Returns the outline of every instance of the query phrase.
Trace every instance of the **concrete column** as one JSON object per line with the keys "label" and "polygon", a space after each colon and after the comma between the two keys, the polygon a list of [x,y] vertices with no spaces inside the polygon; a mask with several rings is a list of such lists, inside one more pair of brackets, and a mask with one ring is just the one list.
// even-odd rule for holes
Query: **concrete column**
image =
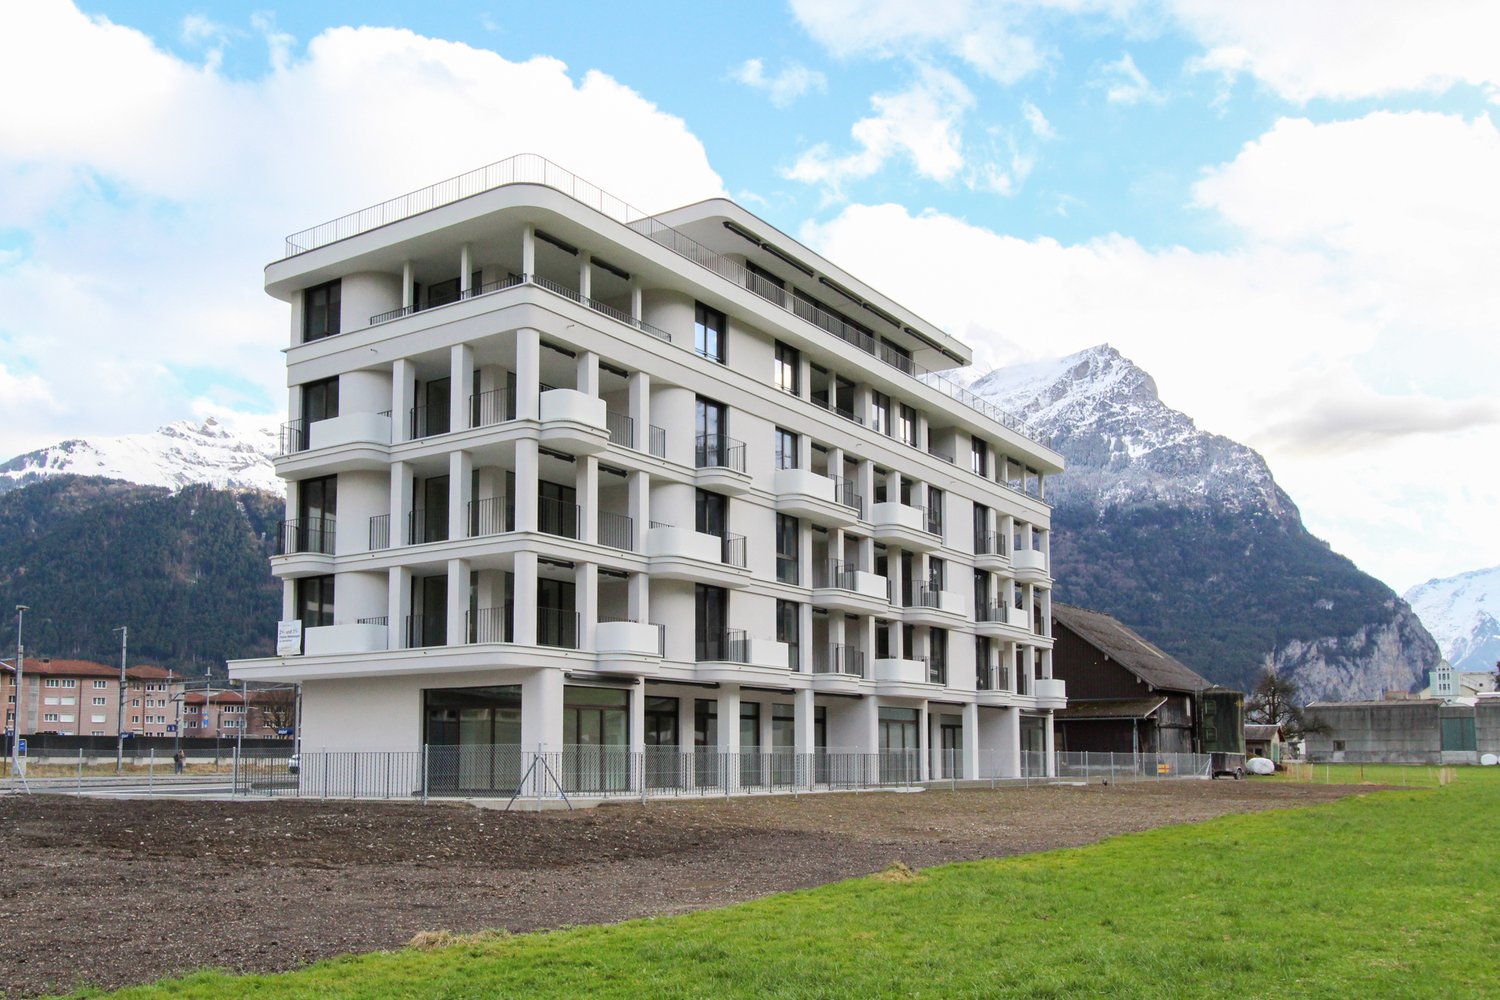
{"label": "concrete column", "polygon": [[1045,488],[1045,477],[1044,473],[1038,472],[1037,479],[1037,495],[1039,499],[1045,500],[1046,493]]}
{"label": "concrete column", "polygon": [[296,581],[292,579],[282,580],[281,621],[289,621],[298,618],[296,602]]}
{"label": "concrete column", "polygon": [[632,523],[634,551],[644,553],[646,534],[649,529],[650,507],[650,479],[647,473],[636,471],[627,473],[627,511]]}
{"label": "concrete column", "polygon": [[1004,553],[1012,556],[1014,552],[1015,518],[1010,515],[1005,515],[1001,520],[999,530],[1003,536],[1004,540]]}
{"label": "concrete column", "polygon": [[599,510],[598,491],[598,458],[592,455],[586,455],[577,457],[574,464],[575,476],[575,490],[579,511],[578,537],[580,541],[592,544],[597,543]]}
{"label": "concrete column", "polygon": [[631,573],[627,580],[627,617],[632,621],[642,623],[650,623],[650,576],[646,573]]}
{"label": "concrete column", "polygon": [[902,576],[902,550],[896,547],[888,545],[886,551],[887,569],[891,583],[894,607],[904,607],[908,595],[905,588]]}
{"label": "concrete column", "polygon": [[892,503],[901,502],[901,475],[898,471],[893,469],[886,472],[886,483],[887,501]]}
{"label": "concrete column", "polygon": [[388,572],[388,618],[391,640],[389,644],[390,648],[408,648],[406,622],[411,610],[411,573],[408,567],[391,567]]}
{"label": "concrete column", "polygon": [[454,646],[467,644],[467,613],[469,609],[470,564],[466,559],[450,559],[447,563],[447,645]]}
{"label": "concrete column", "polygon": [[875,616],[866,616],[859,619],[859,626],[861,633],[859,644],[865,653],[866,680],[872,680],[874,676],[873,671],[876,646],[876,640],[877,620]]}
{"label": "concrete column", "polygon": [[449,539],[467,538],[468,532],[468,516],[469,504],[472,499],[473,469],[471,453],[466,451],[457,451],[449,453]]}
{"label": "concrete column", "polygon": [[578,274],[579,290],[582,297],[591,299],[591,284],[592,270],[591,255],[587,252],[579,252],[579,270]]}
{"label": "concrete column", "polygon": [[528,223],[523,229],[522,238],[522,275],[530,277],[534,277],[536,273],[535,256],[535,226]]}
{"label": "concrete column", "polygon": [[739,787],[739,766],[738,755],[741,751],[740,734],[740,714],[741,698],[738,685],[726,685],[720,689],[717,701],[718,750],[728,758],[724,768],[727,790],[734,791]]}
{"label": "concrete column", "polygon": [[1045,717],[1044,734],[1044,740],[1046,775],[1050,777],[1055,777],[1056,769],[1053,710],[1048,710]]}
{"label": "concrete column", "polygon": [[578,613],[579,649],[585,651],[592,651],[595,647],[595,634],[598,617],[598,566],[594,563],[581,562],[575,564],[575,609]]}
{"label": "concrete column", "polygon": [[538,401],[540,377],[540,347],[538,330],[530,328],[523,328],[516,331],[516,419],[527,420],[539,419]]}
{"label": "concrete column", "polygon": [[797,381],[799,398],[805,399],[810,398],[811,364],[807,356],[799,352]]}
{"label": "concrete column", "polygon": [[599,370],[598,355],[591,351],[579,351],[576,358],[576,387],[579,392],[596,399],[599,395]]}
{"label": "concrete column", "polygon": [[461,297],[468,297],[472,287],[471,278],[472,273],[471,252],[471,245],[466,242],[460,247],[460,273],[459,277]]}
{"label": "concrete column", "polygon": [[407,523],[412,501],[414,472],[409,463],[397,461],[390,464],[389,541],[391,547],[396,547],[407,543]]}
{"label": "concrete column", "polygon": [[450,351],[450,429],[457,431],[471,427],[472,406],[471,399],[474,393],[474,355],[472,346],[467,344],[453,345]]}
{"label": "concrete column", "polygon": [[642,372],[633,372],[628,379],[628,409],[634,425],[635,440],[631,446],[636,450],[649,453],[650,443],[649,431],[651,418],[650,395],[650,376]]}
{"label": "concrete column", "polygon": [[638,277],[632,276],[630,283],[630,316],[637,322],[641,321],[642,311],[642,291]]}
{"label": "concrete column", "polygon": [[1040,550],[1044,557],[1044,566],[1050,576],[1050,530],[1039,530]]}
{"label": "concrete column", "polygon": [[1000,777],[1016,778],[1021,776],[1020,739],[1020,710],[1014,707],[1000,709],[999,739],[997,743],[998,773]]}
{"label": "concrete column", "polygon": [[402,283],[402,308],[410,308],[414,303],[414,291],[412,266],[410,260],[404,260],[403,264]]}
{"label": "concrete column", "polygon": [[[514,589],[512,603],[512,634],[514,643],[518,645],[536,645],[537,603],[537,556],[535,552],[525,551],[514,554]],[[523,719],[526,711],[523,704]]]}
{"label": "concrete column", "polygon": [[[564,679],[561,670],[549,669],[537,669],[522,679],[522,713],[521,738],[524,763],[530,765],[530,759],[527,755],[537,752],[556,753],[562,749],[563,732]],[[540,790],[556,794],[556,788],[546,788],[544,783]],[[534,793],[537,788],[529,788],[522,791]]]}
{"label": "concrete column", "polygon": [[415,386],[415,370],[410,360],[403,358],[393,361],[392,372],[392,443],[400,443],[411,439],[411,410],[414,404]]}
{"label": "concrete column", "polygon": [[515,495],[511,499],[515,512],[515,531],[537,531],[538,521],[539,456],[537,441],[533,439],[519,439],[515,446],[515,468],[514,473]]}
{"label": "concrete column", "polygon": [[863,727],[864,733],[862,745],[853,749],[866,753],[876,753],[879,749],[879,697],[870,696],[863,699],[862,706],[864,712]]}
{"label": "concrete column", "polygon": [[813,606],[809,603],[799,603],[799,655],[797,668],[799,672],[812,673],[812,662]]}
{"label": "concrete column", "polygon": [[816,753],[815,738],[815,697],[811,688],[802,688],[794,692],[794,751],[800,764],[804,768],[805,787],[810,787],[815,783],[816,771],[812,754]]}
{"label": "concrete column", "polygon": [[[930,427],[927,416],[924,411],[918,409],[916,419],[916,440],[915,447],[925,452],[929,446]],[[960,460],[955,455],[955,461]]]}
{"label": "concrete column", "polygon": [[979,776],[979,728],[977,703],[964,704],[962,716],[963,721],[962,732],[962,778],[973,780]]}
{"label": "concrete column", "polygon": [[643,790],[646,773],[644,756],[645,752],[645,719],[646,687],[643,678],[629,690],[629,710],[628,743],[632,759],[636,764],[631,769],[631,788],[637,791]]}
{"label": "concrete column", "polygon": [[815,581],[813,562],[813,533],[811,521],[804,518],[799,520],[798,527],[798,580],[801,587],[811,587]]}
{"label": "concrete column", "polygon": [[929,704],[924,698],[918,709],[918,738],[919,780],[924,782],[932,780],[934,772],[933,764],[934,749],[931,737],[931,722],[932,716],[929,710]]}
{"label": "concrete column", "polygon": [[[905,648],[904,626],[900,618],[894,618],[889,625],[889,647],[891,659],[905,659],[908,652]],[[897,585],[899,591],[899,581]]]}

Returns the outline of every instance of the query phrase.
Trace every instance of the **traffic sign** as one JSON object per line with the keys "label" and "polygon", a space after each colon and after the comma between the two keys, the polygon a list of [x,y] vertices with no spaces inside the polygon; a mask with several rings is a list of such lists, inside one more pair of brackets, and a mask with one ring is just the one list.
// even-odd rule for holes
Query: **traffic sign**
{"label": "traffic sign", "polygon": [[286,727],[276,729],[276,736],[290,736],[294,734],[294,729],[287,727]]}
{"label": "traffic sign", "polygon": [[16,751],[18,755],[23,756],[27,755],[27,741],[24,737],[17,741],[17,746]]}
{"label": "traffic sign", "polygon": [[170,724],[166,726],[166,733],[173,733],[177,732],[178,727],[174,724]]}

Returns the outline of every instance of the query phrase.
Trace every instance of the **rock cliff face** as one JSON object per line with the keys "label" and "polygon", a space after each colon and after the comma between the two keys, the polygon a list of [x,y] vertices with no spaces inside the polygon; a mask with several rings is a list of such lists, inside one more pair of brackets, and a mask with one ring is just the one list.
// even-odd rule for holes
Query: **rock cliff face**
{"label": "rock cliff face", "polygon": [[1001,369],[970,378],[970,389],[1046,432],[1069,463],[1067,473],[1047,485],[1054,507],[1054,571],[1059,599],[1114,614],[1219,684],[1245,686],[1263,666],[1272,665],[1298,679],[1309,698],[1332,700],[1377,697],[1386,689],[1415,689],[1438,660],[1437,646],[1405,601],[1306,531],[1296,506],[1277,484],[1262,456],[1244,445],[1198,429],[1190,417],[1163,404],[1151,376],[1106,344],[1052,362]]}

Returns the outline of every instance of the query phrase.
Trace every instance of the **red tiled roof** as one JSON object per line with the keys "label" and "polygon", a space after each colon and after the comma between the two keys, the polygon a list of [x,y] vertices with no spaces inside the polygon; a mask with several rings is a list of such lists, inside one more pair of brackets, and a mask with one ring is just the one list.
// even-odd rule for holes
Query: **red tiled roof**
{"label": "red tiled roof", "polygon": [[[35,658],[28,657],[25,663],[26,673],[34,676],[119,678],[119,666],[75,659]],[[128,666],[127,679],[149,681],[168,680],[169,670],[153,665]],[[4,668],[5,675],[14,676],[14,666],[8,664]]]}

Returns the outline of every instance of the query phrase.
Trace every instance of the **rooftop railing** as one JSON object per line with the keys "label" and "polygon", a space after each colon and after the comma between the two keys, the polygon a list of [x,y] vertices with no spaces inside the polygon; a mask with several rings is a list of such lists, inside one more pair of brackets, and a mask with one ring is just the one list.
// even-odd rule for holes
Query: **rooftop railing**
{"label": "rooftop railing", "polygon": [[941,374],[923,368],[906,355],[811,302],[771,283],[737,262],[723,256],[537,154],[522,153],[288,236],[285,256],[289,258],[503,186],[526,183],[549,187],[631,228],[642,235],[852,345],[956,401],[1033,440],[1045,441],[1036,430]]}

